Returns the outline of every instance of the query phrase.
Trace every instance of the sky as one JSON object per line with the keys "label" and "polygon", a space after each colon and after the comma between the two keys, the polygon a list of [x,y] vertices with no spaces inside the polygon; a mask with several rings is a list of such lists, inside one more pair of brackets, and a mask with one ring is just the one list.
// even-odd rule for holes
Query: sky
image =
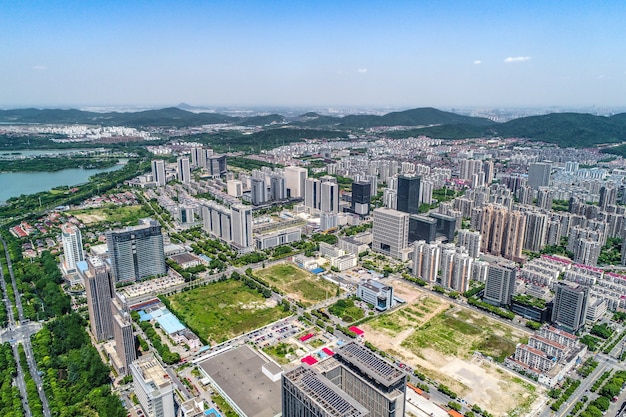
{"label": "sky", "polygon": [[213,1],[105,0],[75,1],[35,0],[22,1],[0,0],[0,107],[168,106],[183,103],[198,106],[311,106],[469,107],[626,106],[626,0],[586,1],[569,0],[517,1],[498,0],[450,1],[445,0],[313,1]]}

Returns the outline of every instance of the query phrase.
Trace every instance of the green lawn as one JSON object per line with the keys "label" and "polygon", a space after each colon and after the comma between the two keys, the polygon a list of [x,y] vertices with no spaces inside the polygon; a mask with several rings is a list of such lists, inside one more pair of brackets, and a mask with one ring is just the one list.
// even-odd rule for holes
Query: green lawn
{"label": "green lawn", "polygon": [[253,273],[260,278],[269,282],[291,297],[302,302],[305,306],[309,306],[326,299],[335,296],[337,291],[337,286],[289,263],[283,263],[257,270]]}
{"label": "green lawn", "polygon": [[153,211],[143,205],[121,206],[108,205],[107,207],[88,209],[74,210],[68,213],[75,216],[86,224],[103,223],[120,223],[123,225],[136,225],[139,219],[153,216],[154,215]]}
{"label": "green lawn", "polygon": [[263,326],[287,316],[288,313],[283,312],[281,308],[265,306],[267,299],[263,298],[258,292],[249,288],[239,281],[228,280],[215,283],[168,297],[173,312],[184,321],[187,325],[201,336],[214,343],[218,343]]}
{"label": "green lawn", "polygon": [[331,307],[330,305],[329,310],[332,314],[346,322],[349,323],[362,319],[365,315],[364,311],[360,307],[356,306],[352,299],[342,299],[335,302]]}

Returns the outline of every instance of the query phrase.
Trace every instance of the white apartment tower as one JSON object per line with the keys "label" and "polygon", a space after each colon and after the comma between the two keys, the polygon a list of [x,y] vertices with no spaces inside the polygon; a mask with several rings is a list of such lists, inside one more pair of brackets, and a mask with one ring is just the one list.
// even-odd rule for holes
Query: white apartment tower
{"label": "white apartment tower", "polygon": [[308,172],[306,168],[294,166],[289,166],[284,169],[285,177],[285,186],[287,190],[287,198],[304,198],[304,183],[308,176]]}
{"label": "white apartment tower", "polygon": [[81,232],[74,224],[66,223],[61,227],[62,237],[62,241],[64,252],[64,266],[66,271],[72,271],[76,269],[76,263],[85,260],[82,244]]}
{"label": "white apartment tower", "polygon": [[179,181],[185,184],[189,184],[191,180],[191,175],[190,162],[188,157],[179,157],[177,160],[177,173]]}
{"label": "white apartment tower", "polygon": [[165,160],[153,160],[151,164],[152,166],[152,174],[153,180],[157,186],[165,186],[167,182],[166,177],[165,164]]}

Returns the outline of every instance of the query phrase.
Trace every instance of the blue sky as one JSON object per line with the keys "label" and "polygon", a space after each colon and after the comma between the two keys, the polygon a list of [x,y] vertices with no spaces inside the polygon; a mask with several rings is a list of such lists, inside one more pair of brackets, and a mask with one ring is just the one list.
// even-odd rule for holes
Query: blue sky
{"label": "blue sky", "polygon": [[116,105],[159,106],[181,104],[221,106],[381,106],[414,107],[488,106],[495,107],[530,106],[626,106],[626,1],[618,1],[364,1],[104,1],[22,1],[0,0],[0,107]]}

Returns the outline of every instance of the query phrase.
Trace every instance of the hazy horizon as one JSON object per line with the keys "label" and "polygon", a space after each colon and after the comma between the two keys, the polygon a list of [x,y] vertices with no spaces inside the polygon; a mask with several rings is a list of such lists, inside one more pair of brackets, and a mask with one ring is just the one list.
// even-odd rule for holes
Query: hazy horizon
{"label": "hazy horizon", "polygon": [[625,38],[626,2],[527,2],[399,1],[386,4],[371,2],[224,2],[181,1],[174,4],[160,1],[132,2],[113,1],[75,2],[34,1],[3,3],[0,34],[0,108],[49,107],[74,108],[99,107],[122,108],[161,108],[186,103],[197,107],[393,108],[435,107],[444,110],[455,108],[624,108],[626,104],[626,47],[621,40]]}

